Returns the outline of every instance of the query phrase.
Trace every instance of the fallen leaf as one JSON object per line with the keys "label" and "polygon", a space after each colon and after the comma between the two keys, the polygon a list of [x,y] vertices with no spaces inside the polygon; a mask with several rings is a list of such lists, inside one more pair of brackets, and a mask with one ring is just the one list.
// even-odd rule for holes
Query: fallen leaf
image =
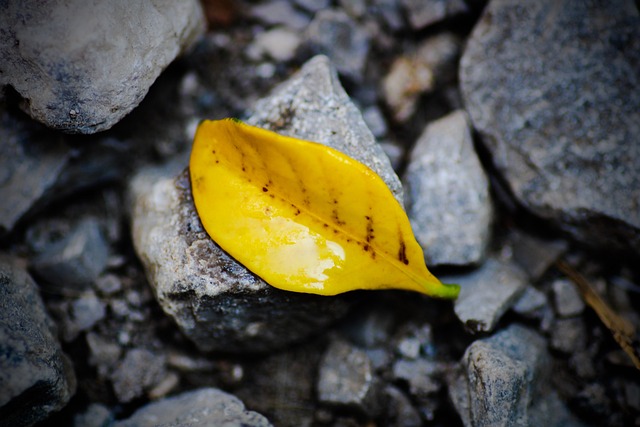
{"label": "fallen leaf", "polygon": [[336,150],[321,144],[284,136],[230,119],[201,122],[195,137],[190,162],[190,172],[194,202],[199,216],[208,234],[218,245],[250,270],[274,287],[290,291],[328,295],[333,295],[357,289],[399,289],[410,290],[441,298],[455,298],[460,290],[457,285],[444,285],[427,270],[422,250],[414,237],[406,214],[382,179],[366,166]]}

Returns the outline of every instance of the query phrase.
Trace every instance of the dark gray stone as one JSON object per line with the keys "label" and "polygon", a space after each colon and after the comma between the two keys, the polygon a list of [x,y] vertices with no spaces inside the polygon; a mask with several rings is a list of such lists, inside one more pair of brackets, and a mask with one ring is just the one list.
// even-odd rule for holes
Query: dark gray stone
{"label": "dark gray stone", "polygon": [[385,400],[387,401],[387,417],[384,421],[384,426],[395,427],[419,427],[423,425],[420,415],[407,396],[400,390],[393,386],[387,386],[384,391]]}
{"label": "dark gray stone", "polygon": [[513,306],[512,309],[517,313],[529,317],[540,317],[543,307],[547,306],[548,302],[546,295],[541,291],[530,285],[524,291]]}
{"label": "dark gray stone", "polygon": [[566,252],[568,244],[565,240],[551,240],[539,238],[519,231],[515,231],[509,236],[510,244],[512,248],[514,261],[522,268],[526,271],[532,281],[536,281]]}
{"label": "dark gray stone", "polygon": [[47,314],[36,285],[19,261],[4,255],[0,255],[0,426],[29,426],[47,417],[51,412],[59,410],[65,406],[75,392],[76,380],[72,365],[62,350],[56,336],[55,326]]}
{"label": "dark gray stone", "polygon": [[587,342],[587,332],[583,317],[575,317],[573,318],[556,319],[551,330],[550,344],[552,348],[562,352],[571,354],[580,352],[585,349]]}
{"label": "dark gray stone", "polygon": [[320,363],[317,388],[319,402],[331,406],[345,407],[373,418],[380,411],[381,383],[373,371],[371,362],[363,351],[343,341],[335,341],[327,349]]}
{"label": "dark gray stone", "polygon": [[77,414],[74,418],[73,427],[107,427],[112,425],[114,421],[114,417],[109,408],[99,403],[91,403],[84,412]]}
{"label": "dark gray stone", "polygon": [[148,350],[135,348],[128,351],[124,358],[117,364],[111,376],[114,391],[117,398],[121,402],[126,403],[131,401],[136,398],[141,397],[154,386],[158,384],[166,375],[166,361],[164,356],[155,354]]}
{"label": "dark gray stone", "polygon": [[568,280],[564,279],[553,280],[552,287],[554,298],[554,304],[556,312],[559,317],[571,317],[580,315],[585,310],[585,303],[575,284]]}
{"label": "dark gray stone", "polygon": [[[22,108],[35,119],[50,127],[72,133],[93,133],[109,128],[138,105],[162,70],[204,30],[204,18],[199,2],[190,0],[179,3],[146,0],[135,4],[121,0],[107,4],[98,0],[64,0],[43,4],[37,1],[11,1],[5,4],[0,20],[0,28],[5,29],[0,36],[0,56],[3,60],[0,76],[0,85],[10,85],[23,97]],[[136,16],[135,25],[131,25],[130,16]]]}
{"label": "dark gray stone", "polygon": [[403,180],[405,186],[407,211],[417,240],[423,248],[427,264],[431,266],[444,264],[459,265],[478,264],[485,258],[490,240],[493,208],[490,196],[488,179],[474,150],[470,127],[466,114],[461,110],[457,110],[427,126],[414,147]]}
{"label": "dark gray stone", "polygon": [[109,254],[109,246],[96,218],[89,217],[83,219],[73,226],[69,233],[59,240],[46,247],[32,262],[31,267],[38,276],[48,283],[51,287],[62,290],[77,291],[88,288],[106,267]]}
{"label": "dark gray stone", "polygon": [[581,241],[602,250],[621,250],[636,254],[640,251],[640,144],[640,96],[636,96],[640,87],[640,17],[636,2],[629,0],[619,0],[603,3],[574,0],[559,6],[557,2],[550,0],[523,3],[517,0],[494,0],[489,3],[469,39],[460,66],[460,80],[465,103],[473,123],[492,155],[493,161],[508,183],[516,198],[532,212],[555,223]]}
{"label": "dark gray stone", "polygon": [[458,283],[461,288],[459,296],[455,303],[454,309],[456,314],[468,330],[474,333],[492,331],[500,318],[518,299],[527,287],[528,281],[526,275],[521,269],[511,262],[489,258],[480,268],[469,274],[462,276],[456,276],[440,277],[444,283]]}
{"label": "dark gray stone", "polygon": [[337,9],[326,9],[317,13],[305,31],[303,37],[303,43],[304,47],[314,53],[328,55],[340,74],[357,82],[362,80],[370,45],[368,34],[359,24],[348,16],[344,11]]}
{"label": "dark gray stone", "polygon": [[583,425],[575,419],[564,405],[555,390],[550,389],[550,378],[552,367],[551,358],[547,351],[545,339],[535,332],[519,325],[513,325],[488,338],[476,341],[468,347],[463,357],[459,376],[450,378],[449,390],[451,398],[460,415],[465,426],[535,426],[539,425],[552,426],[578,426]]}
{"label": "dark gray stone", "polygon": [[272,426],[266,418],[258,413],[246,409],[244,405],[237,397],[214,388],[203,388],[160,400],[149,404],[138,410],[128,419],[115,423],[114,427],[190,427],[209,426],[232,427],[268,427]]}
{"label": "dark gray stone", "polygon": [[464,0],[399,0],[404,8],[409,22],[414,29],[418,30],[428,26],[442,21],[449,17],[468,12],[468,7]]}
{"label": "dark gray stone", "polygon": [[105,378],[113,370],[120,359],[123,351],[121,346],[116,342],[114,342],[94,332],[88,332],[85,338],[89,349],[89,364],[95,367],[99,376]]}
{"label": "dark gray stone", "polygon": [[440,363],[423,358],[412,360],[400,359],[394,363],[392,370],[392,375],[394,379],[407,383],[409,386],[409,392],[418,398],[423,399],[431,395],[437,394],[440,390],[442,386],[441,382],[436,378],[443,373],[443,368]]}

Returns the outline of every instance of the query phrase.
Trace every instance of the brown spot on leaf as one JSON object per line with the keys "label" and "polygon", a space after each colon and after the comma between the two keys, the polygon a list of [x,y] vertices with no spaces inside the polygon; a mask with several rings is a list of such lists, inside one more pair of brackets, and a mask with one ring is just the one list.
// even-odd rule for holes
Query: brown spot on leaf
{"label": "brown spot on leaf", "polygon": [[407,260],[406,251],[406,246],[403,240],[400,240],[400,247],[398,253],[398,259],[406,265],[410,264],[408,258]]}

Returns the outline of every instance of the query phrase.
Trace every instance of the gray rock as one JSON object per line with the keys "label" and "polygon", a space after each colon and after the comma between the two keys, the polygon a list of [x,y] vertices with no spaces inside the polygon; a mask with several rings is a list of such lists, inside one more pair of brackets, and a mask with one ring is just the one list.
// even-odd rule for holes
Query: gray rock
{"label": "gray rock", "polygon": [[314,53],[327,55],[335,65],[340,74],[359,83],[362,80],[367,57],[369,52],[370,44],[367,32],[355,21],[348,16],[344,11],[337,9],[326,9],[317,13],[305,31],[303,37],[303,44],[306,49]]}
{"label": "gray rock", "polygon": [[394,119],[399,122],[405,122],[413,115],[417,108],[420,96],[432,92],[438,87],[453,81],[457,70],[457,63],[461,48],[461,42],[458,37],[450,33],[443,33],[426,39],[415,48],[397,57],[391,66],[388,74],[383,78],[382,87],[385,100],[391,110]]}
{"label": "gray rock", "polygon": [[92,290],[87,290],[76,298],[66,298],[59,301],[55,300],[48,303],[48,308],[58,323],[61,330],[60,336],[64,342],[70,342],[76,339],[81,332],[89,330],[98,322],[105,318],[106,314],[106,303],[100,300]]}
{"label": "gray rock", "polygon": [[464,324],[467,329],[474,333],[492,331],[500,318],[518,299],[525,290],[528,283],[526,275],[523,271],[511,262],[489,258],[480,268],[469,274],[462,276],[441,277],[444,283],[458,283],[461,288],[459,296],[455,302],[454,309],[457,316]]}
{"label": "gray rock", "polygon": [[0,75],[0,85],[10,85],[23,97],[22,108],[35,119],[53,128],[72,133],[92,133],[109,128],[137,106],[163,69],[204,30],[204,18],[199,2],[192,0],[177,2],[149,0],[135,4],[122,0],[107,4],[98,0],[62,0],[43,4],[37,1],[11,1],[5,7],[0,19],[0,27],[5,29],[0,37],[0,57],[5,59]]}
{"label": "gray rock", "polygon": [[158,384],[166,375],[166,361],[164,356],[155,354],[148,350],[135,348],[128,351],[123,359],[115,368],[111,377],[115,394],[118,400],[123,403],[129,402],[136,398],[141,397],[154,386]]}
{"label": "gray rock", "polygon": [[402,29],[405,25],[403,17],[397,0],[369,0],[369,12],[375,16],[392,31],[397,31]]}
{"label": "gray rock", "polygon": [[335,341],[327,349],[320,363],[317,388],[319,402],[328,405],[348,408],[371,417],[376,416],[380,409],[381,384],[373,371],[371,362],[363,351],[343,341]]}
{"label": "gray rock", "polygon": [[569,354],[582,352],[585,348],[587,343],[587,332],[583,317],[575,317],[573,318],[556,319],[551,330],[550,345],[553,349]]}
{"label": "gray rock", "polygon": [[519,325],[513,325],[489,338],[478,340],[471,344],[463,356],[460,375],[450,379],[450,396],[462,419],[465,426],[577,426],[581,425],[569,412],[555,391],[549,388],[552,365],[550,356],[546,350],[546,341],[535,332]]}
{"label": "gray rock", "polygon": [[59,410],[65,406],[75,392],[76,380],[71,362],[63,352],[56,338],[55,326],[47,314],[36,285],[19,261],[0,254],[0,348],[0,426],[29,426],[47,417],[51,412]]}
{"label": "gray rock", "polygon": [[468,12],[468,7],[463,0],[401,0],[401,3],[405,10],[409,21],[413,29],[419,30],[425,27],[442,21],[449,17]]}
{"label": "gray rock", "polygon": [[104,378],[112,371],[120,359],[122,352],[121,346],[98,334],[94,332],[88,332],[85,338],[89,349],[89,365],[96,367],[99,376]]}
{"label": "gray rock", "polygon": [[78,291],[87,288],[93,283],[106,267],[109,254],[109,246],[100,228],[99,222],[94,217],[88,217],[81,220],[60,240],[53,243],[47,247],[33,260],[31,267],[37,275],[49,284],[53,288],[61,290]]}
{"label": "gray rock", "polygon": [[10,113],[0,103],[0,184],[0,237],[9,232],[21,221],[44,209],[52,202],[77,191],[108,181],[120,179],[128,169],[129,162],[123,160],[128,153],[130,147],[111,138],[92,138],[82,145],[74,144],[69,136],[65,137],[17,114]]}
{"label": "gray rock", "polygon": [[144,169],[133,180],[131,185],[133,245],[145,268],[150,283],[163,310],[173,318],[180,328],[201,350],[240,351],[265,351],[279,348],[308,336],[345,314],[349,305],[345,298],[325,298],[320,296],[282,291],[272,287],[253,274],[223,251],[211,239],[202,227],[191,197],[190,183],[187,172],[175,177],[175,170],[170,168]]}
{"label": "gray rock", "polygon": [[110,410],[105,406],[99,403],[91,403],[84,412],[74,416],[73,427],[105,427],[110,426],[114,423],[114,418]]}
{"label": "gray rock", "polygon": [[436,377],[442,373],[442,367],[439,363],[423,358],[419,358],[414,360],[399,359],[394,364],[392,370],[392,375],[394,379],[407,383],[409,386],[409,391],[412,395],[421,400],[431,395],[432,396],[438,393],[442,386],[441,382]]}
{"label": "gray rock", "polygon": [[284,25],[294,30],[301,30],[309,25],[309,18],[303,13],[297,11],[291,2],[286,0],[275,0],[260,4],[251,8],[251,16],[269,25]]}
{"label": "gray rock", "polygon": [[570,317],[579,315],[585,310],[585,303],[575,285],[571,281],[564,279],[557,279],[552,283],[552,287],[554,298],[554,304],[556,312],[560,317]]}
{"label": "gray rock", "polygon": [[302,8],[310,12],[314,13],[326,8],[330,6],[331,0],[295,0],[295,3]]}
{"label": "gray rock", "polygon": [[387,386],[384,391],[385,400],[387,401],[387,419],[385,419],[384,425],[391,427],[419,427],[423,425],[420,415],[407,396],[402,391],[395,387],[391,386]]}
{"label": "gray rock", "polygon": [[509,236],[510,244],[512,248],[514,261],[527,272],[532,281],[537,281],[560,257],[567,249],[568,245],[566,241],[562,240],[551,240],[539,238],[519,231],[516,231]]}
{"label": "gray rock", "polygon": [[402,201],[402,187],[399,179],[391,167],[390,162],[366,125],[361,113],[347,95],[340,83],[335,69],[327,57],[321,55],[313,58],[303,65],[301,70],[284,83],[274,89],[271,95],[256,102],[248,116],[247,123],[276,131],[282,134],[321,143],[339,150],[366,165],[382,177],[398,200]]}
{"label": "gray rock", "polygon": [[547,305],[548,301],[546,295],[542,292],[529,284],[515,303],[512,308],[515,312],[528,317],[535,317],[539,315],[541,310]]}
{"label": "gray rock", "polygon": [[271,425],[265,417],[256,412],[247,410],[244,405],[237,397],[214,388],[203,388],[151,403],[138,410],[128,419],[115,423],[114,427],[153,427],[157,426],[172,427],[219,426],[230,427],[270,427]]}
{"label": "gray rock", "polygon": [[298,47],[301,41],[300,37],[298,33],[289,29],[281,27],[278,27],[259,33],[252,44],[248,49],[250,56],[260,60],[263,56],[267,56],[276,61],[281,62],[289,61],[293,58]]}
{"label": "gray rock", "polygon": [[[626,250],[636,254],[640,249],[640,167],[640,97],[635,95],[640,85],[640,15],[636,4],[629,0],[618,0],[601,5],[572,1],[560,10],[553,0],[522,3],[516,0],[497,0],[489,3],[468,42],[460,67],[460,80],[466,107],[475,126],[517,199],[532,212],[557,224],[578,239],[601,250]],[[544,22],[544,31],[540,31],[540,22]]]}
{"label": "gray rock", "polygon": [[407,210],[416,238],[423,248],[427,265],[451,264],[460,265],[477,264],[485,258],[490,239],[493,216],[493,209],[489,191],[488,179],[474,150],[470,126],[465,113],[460,109],[442,118],[429,124],[418,140],[412,152],[403,180],[405,184]]}

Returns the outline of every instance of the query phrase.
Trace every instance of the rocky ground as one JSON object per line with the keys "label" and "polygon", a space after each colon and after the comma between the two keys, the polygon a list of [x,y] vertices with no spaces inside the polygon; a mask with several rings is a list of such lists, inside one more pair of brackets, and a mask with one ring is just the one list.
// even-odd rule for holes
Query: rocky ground
{"label": "rocky ground", "polygon": [[[607,320],[631,337],[640,325],[640,71],[640,15],[636,2],[521,2],[514,0],[304,0],[140,2],[61,1],[45,6],[11,0],[0,18],[0,263],[0,425],[147,426],[157,425],[344,426],[640,425],[640,374],[631,357],[621,349],[571,271],[577,271],[612,311]],[[194,208],[186,169],[194,131],[199,120],[238,117],[249,123],[338,148],[377,171],[406,208],[430,270],[444,282],[462,285],[456,302],[440,301],[401,291],[359,291],[328,298],[275,290],[222,251],[204,232]],[[639,343],[632,337],[627,350],[638,355]]]}

